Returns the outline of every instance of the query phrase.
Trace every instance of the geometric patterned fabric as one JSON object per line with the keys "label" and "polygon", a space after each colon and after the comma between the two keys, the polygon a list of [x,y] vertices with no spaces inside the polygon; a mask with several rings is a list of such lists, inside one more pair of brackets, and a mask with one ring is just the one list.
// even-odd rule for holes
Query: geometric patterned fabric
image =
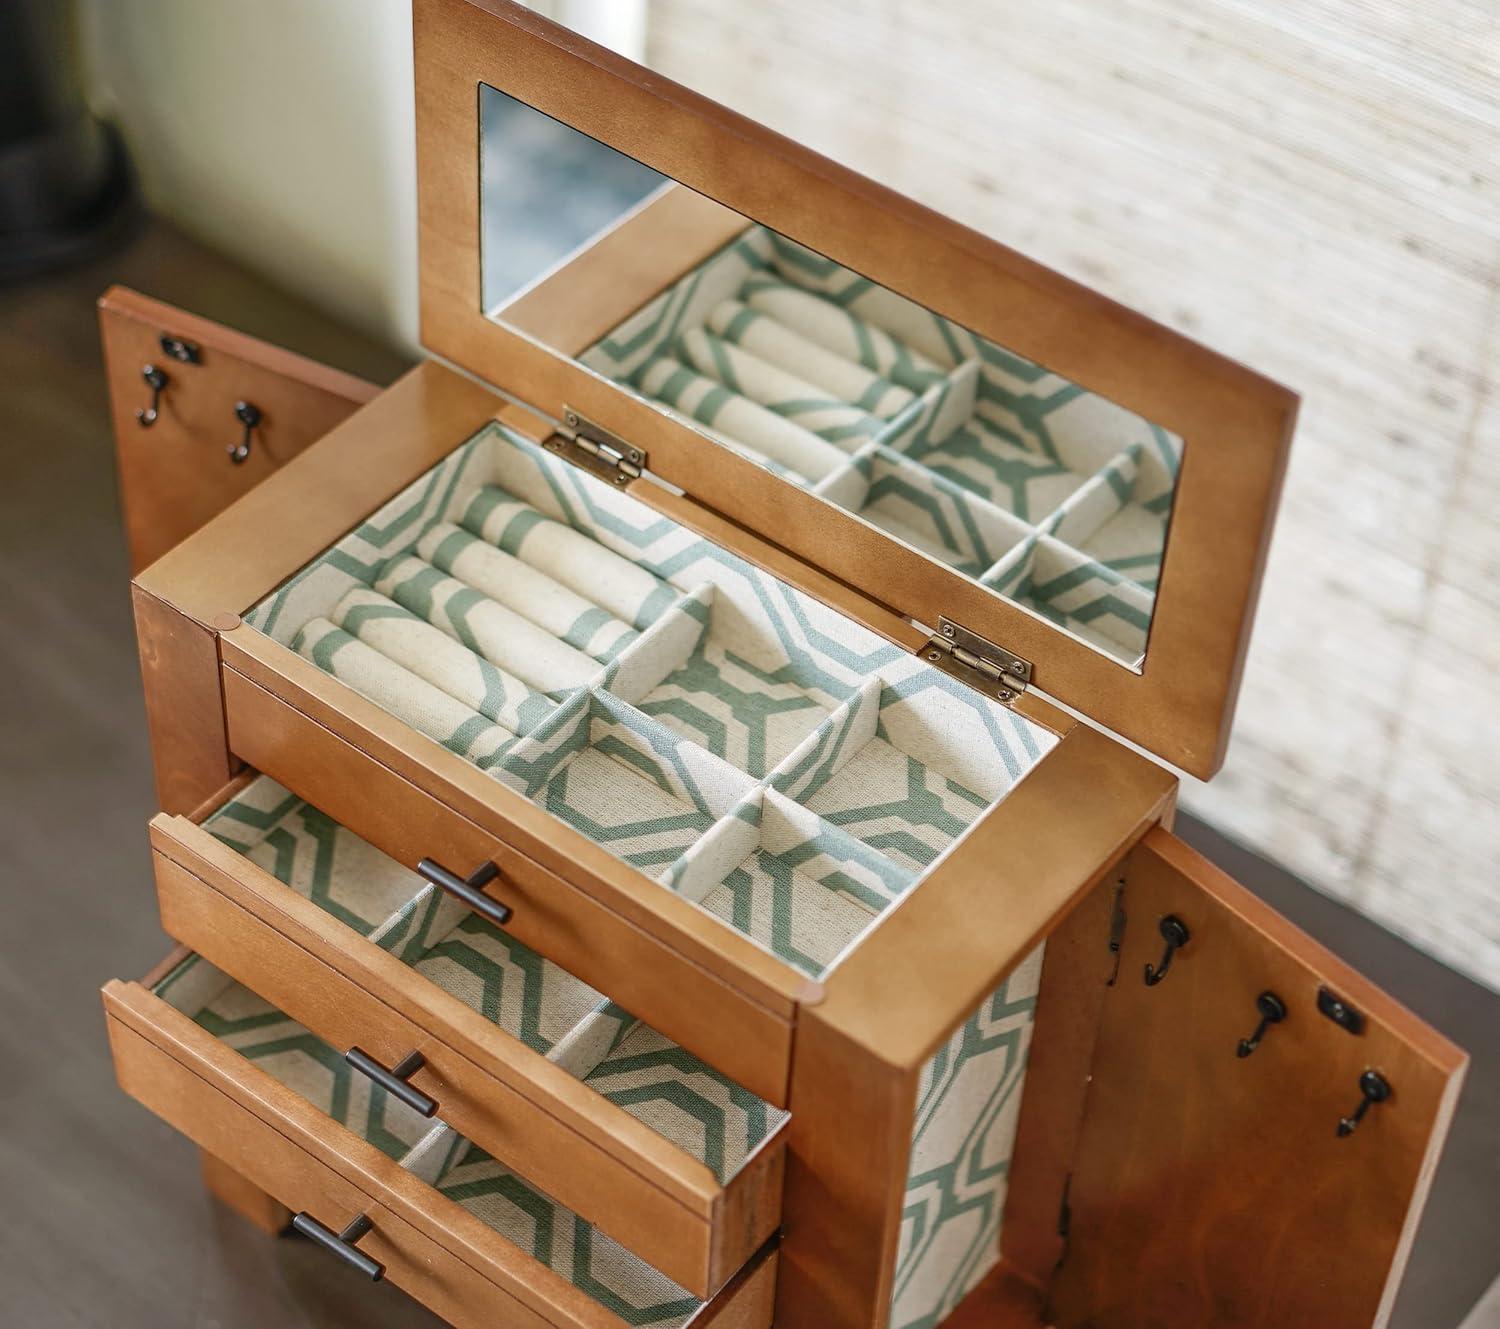
{"label": "geometric patterned fabric", "polygon": [[[407,723],[810,976],[819,977],[1056,741],[1053,736],[852,621],[496,424],[489,425],[245,615],[249,624],[298,652]],[[917,358],[892,343],[881,362],[896,378],[870,383],[860,417],[910,409]],[[486,1001],[479,976],[442,950],[432,922],[406,918],[431,952],[417,966],[476,1001]],[[322,877],[320,904],[358,913],[347,888]],[[547,1041],[554,1036],[534,1022],[524,1036]]]}
{"label": "geometric patterned fabric", "polygon": [[204,821],[210,833],[464,1003],[536,1053],[557,1064],[728,1181],[786,1118],[585,984],[337,824],[264,775]]}
{"label": "geometric patterned fabric", "polygon": [[694,1319],[705,1304],[596,1229],[506,1170],[443,1122],[425,1119],[348,1066],[338,1052],[197,955],[191,955],[158,983],[154,992],[226,1044],[495,1230],[499,1235],[593,1298],[627,1324],[677,1329]]}
{"label": "geometric patterned fabric", "polygon": [[999,1237],[1043,953],[1039,947],[990,995],[925,1066],[920,1083],[893,1292],[891,1329],[934,1329],[1000,1260]]}
{"label": "geometric patterned fabric", "polygon": [[1176,436],[763,227],[753,226],[585,351],[578,359],[777,474],[856,513],[902,541],[1048,618],[1118,659],[1134,665],[1144,654],[1183,444]]}

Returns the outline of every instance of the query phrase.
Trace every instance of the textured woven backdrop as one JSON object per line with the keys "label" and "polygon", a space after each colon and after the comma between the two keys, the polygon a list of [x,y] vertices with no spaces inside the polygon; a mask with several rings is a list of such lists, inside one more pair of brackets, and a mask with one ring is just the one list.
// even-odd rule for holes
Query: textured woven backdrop
{"label": "textured woven backdrop", "polygon": [[1210,787],[1188,787],[1188,807],[1489,985],[1500,987],[1500,922],[1491,867],[1500,855],[1500,692],[1500,400],[1500,13],[1489,0],[1316,0],[1292,7],[1263,0],[1055,0],[1050,4],[868,0],[651,0],[652,66],[925,201],[1297,388],[1306,400],[1228,766]]}

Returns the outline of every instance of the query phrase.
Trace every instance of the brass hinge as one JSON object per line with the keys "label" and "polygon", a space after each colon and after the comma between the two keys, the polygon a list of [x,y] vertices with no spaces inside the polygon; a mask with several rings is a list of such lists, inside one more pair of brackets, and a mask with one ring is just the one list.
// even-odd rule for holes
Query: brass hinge
{"label": "brass hinge", "polygon": [[939,617],[939,631],[931,636],[923,653],[926,659],[944,671],[1000,702],[1009,704],[1028,687],[1032,677],[1032,663],[945,617]]}
{"label": "brass hinge", "polygon": [[647,467],[647,457],[644,450],[626,442],[601,426],[595,424],[568,407],[564,407],[564,428],[547,439],[543,446],[577,466],[621,488],[639,477]]}

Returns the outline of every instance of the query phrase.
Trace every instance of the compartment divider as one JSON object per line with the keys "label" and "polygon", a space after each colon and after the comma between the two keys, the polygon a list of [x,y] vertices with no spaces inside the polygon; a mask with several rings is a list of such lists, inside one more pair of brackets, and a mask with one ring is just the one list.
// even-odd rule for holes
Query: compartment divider
{"label": "compartment divider", "polygon": [[607,686],[609,691],[630,705],[636,705],[673,673],[682,668],[703,642],[711,620],[715,589],[711,583],[703,583],[678,598],[671,608],[642,633],[617,657]]}
{"label": "compartment divider", "polygon": [[1132,491],[1138,477],[1143,449],[1140,443],[1128,446],[1097,471],[1050,515],[1037,525],[1042,532],[1077,548],[1132,502]]}
{"label": "compartment divider", "polygon": [[825,495],[912,546],[976,577],[995,564],[1001,556],[1033,533],[1033,527],[974,492],[965,489],[901,453],[877,444],[868,444],[853,458],[853,468],[865,490],[856,501],[857,489],[852,476],[841,476],[839,493]]}
{"label": "compartment divider", "polygon": [[975,405],[979,367],[977,360],[965,360],[920,395],[910,408],[891,420],[874,441],[891,450],[918,462],[960,428],[972,417]]}
{"label": "compartment divider", "polygon": [[984,577],[982,581],[1117,656],[1133,662],[1144,654],[1154,601],[1153,592],[1067,543],[1042,533],[1018,556],[999,561]]}
{"label": "compartment divider", "polygon": [[840,705],[791,753],[769,772],[764,783],[770,788],[791,799],[800,800],[830,779],[862,745],[874,737],[879,718],[881,682],[878,678],[866,680],[855,694]]}
{"label": "compartment divider", "polygon": [[609,692],[595,692],[596,701],[594,746],[664,790],[716,819],[729,813],[757,784],[755,778]]}
{"label": "compartment divider", "polygon": [[689,847],[661,879],[663,884],[721,917],[811,977],[818,977],[893,903],[915,884],[919,875],[773,789],[767,781]]}

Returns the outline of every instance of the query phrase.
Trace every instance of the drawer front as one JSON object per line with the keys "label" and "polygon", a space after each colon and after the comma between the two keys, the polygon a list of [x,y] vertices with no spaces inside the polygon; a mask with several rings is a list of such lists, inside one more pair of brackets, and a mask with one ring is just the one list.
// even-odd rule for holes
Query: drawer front
{"label": "drawer front", "polygon": [[[118,286],[100,299],[100,319],[132,573],[144,568],[376,395],[376,385]],[[254,409],[252,428],[234,412],[241,401]],[[163,386],[154,393],[148,374]],[[248,440],[244,453],[230,451]]]}
{"label": "drawer front", "polygon": [[1048,1308],[1058,1328],[1210,1323],[1230,1329],[1360,1329],[1386,1321],[1457,1098],[1466,1059],[1458,1049],[1163,829],[1156,828],[1130,854],[1122,869],[1124,924],[1117,976],[1104,994],[1083,1122],[1066,1191],[1068,1240]]}
{"label": "drawer front", "polygon": [[386,951],[185,819],[158,817],[152,824],[153,859],[164,929],[341,1051],[357,1046],[388,1068],[415,1050],[426,1060],[408,1083],[436,1101],[436,1116],[695,1294],[703,1297],[723,1286],[779,1225],[785,1131],[780,1129],[722,1186],[710,1169]]}
{"label": "drawer front", "polygon": [[[621,1329],[626,1322],[505,1240],[369,1144],[354,1136],[140,985],[112,982],[103,990],[109,1037],[119,1085],[147,1108],[295,1212],[306,1212],[336,1232],[361,1213],[373,1223],[357,1249],[385,1267],[385,1276],[455,1325],[578,1326],[582,1329]],[[773,1253],[759,1257],[690,1323],[768,1327],[775,1270]]]}
{"label": "drawer front", "polygon": [[[602,992],[769,1103],[785,1106],[791,1053],[793,1005],[777,1011],[546,867],[417,785],[372,754],[370,737],[357,744],[231,666],[221,674],[230,747],[237,756],[292,790],[408,868],[429,857],[464,875],[487,860],[496,863],[502,875],[487,891],[515,911],[506,929],[521,941]],[[666,907],[678,906],[692,928],[728,932],[688,903],[646,883]],[[395,723],[352,693],[350,703],[372,727]],[[244,628],[230,636],[257,636]],[[475,770],[473,778],[494,784]]]}

